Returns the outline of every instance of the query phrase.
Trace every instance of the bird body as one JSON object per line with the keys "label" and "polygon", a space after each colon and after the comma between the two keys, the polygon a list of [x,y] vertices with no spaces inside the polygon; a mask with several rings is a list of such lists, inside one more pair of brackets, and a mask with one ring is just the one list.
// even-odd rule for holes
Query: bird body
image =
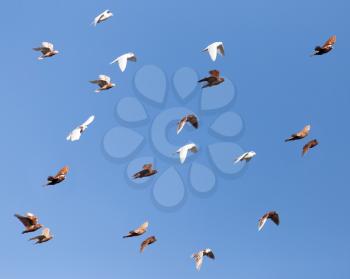
{"label": "bird body", "polygon": [[109,76],[103,75],[99,75],[99,78],[96,80],[89,81],[94,84],[98,84],[99,88],[100,89],[95,90],[96,93],[99,93],[104,90],[107,90],[116,86],[114,83],[111,83],[111,80]]}
{"label": "bird body", "polygon": [[178,123],[177,130],[177,134],[179,134],[186,124],[186,123],[190,123],[194,128],[198,129],[199,123],[198,124],[198,119],[194,114],[190,114],[183,117]]}
{"label": "bird body", "polygon": [[188,151],[192,151],[190,152],[194,153],[198,152],[198,148],[195,143],[192,143],[185,145],[181,147],[176,151],[179,155],[180,161],[182,165],[185,161],[187,156]]}
{"label": "bird body", "polygon": [[53,235],[51,235],[50,230],[49,228],[44,228],[41,234],[41,235],[28,239],[31,241],[34,240],[36,241],[35,244],[40,244],[48,241],[52,239],[53,239]]}
{"label": "bird body", "polygon": [[81,135],[88,127],[94,120],[95,116],[93,115],[89,117],[84,123],[77,127],[68,135],[66,139],[69,141],[75,141],[79,140]]}
{"label": "bird body", "polygon": [[237,163],[243,161],[249,162],[252,158],[256,156],[256,153],[253,151],[248,151],[250,152],[246,152],[244,153],[236,159],[234,163],[236,164]]}
{"label": "bird body", "polygon": [[268,219],[272,220],[276,225],[279,225],[280,221],[278,213],[275,211],[269,211],[260,218],[258,225],[258,230],[261,231],[265,224]]}
{"label": "bird body", "polygon": [[317,140],[315,139],[312,140],[308,142],[308,143],[304,145],[302,152],[302,156],[306,154],[309,150],[313,148],[319,144]]}
{"label": "bird body", "polygon": [[302,130],[296,133],[291,135],[288,139],[285,140],[285,142],[297,140],[305,138],[309,133],[311,129],[311,126],[310,125],[306,125]]}
{"label": "bird body", "polygon": [[18,215],[20,214],[15,214],[15,215],[25,227],[25,230],[21,233],[23,234],[33,232],[43,227],[44,226],[38,223],[38,218],[34,215],[31,213],[27,213],[26,216]]}
{"label": "bird body", "polygon": [[128,235],[123,236],[123,238],[127,238],[132,237],[139,236],[143,234],[147,231],[149,224],[147,221],[146,222],[136,229],[129,232]]}
{"label": "bird body", "polygon": [[223,81],[224,83],[224,78],[220,77],[220,72],[217,70],[212,70],[210,71],[209,72],[210,76],[208,77],[206,77],[198,81],[199,83],[202,82],[207,82],[201,87],[204,88],[215,86],[221,84]]}
{"label": "bird body", "polygon": [[37,58],[39,59],[37,60],[43,60],[45,58],[51,57],[59,53],[59,51],[55,50],[54,49],[54,45],[52,43],[48,42],[42,42],[40,47],[34,48],[32,50],[39,51],[43,54]]}
{"label": "bird body", "polygon": [[151,164],[146,164],[143,166],[143,170],[140,171],[134,174],[133,177],[135,179],[139,178],[148,177],[153,175],[157,173],[157,170],[153,169],[153,165]]}
{"label": "bird body", "polygon": [[223,43],[221,42],[215,42],[206,47],[203,51],[207,51],[208,52],[210,57],[212,61],[215,61],[218,53],[223,56],[225,55]]}
{"label": "bird body", "polygon": [[124,54],[118,57],[109,64],[119,63],[118,64],[121,71],[122,72],[124,72],[126,68],[128,60],[129,61],[131,61],[136,62],[137,60],[136,55],[134,53],[130,52],[125,54]]}
{"label": "bird body", "polygon": [[142,242],[141,245],[140,249],[140,253],[142,253],[146,247],[153,243],[157,241],[156,237],[154,236],[150,236],[152,237],[149,237]]}
{"label": "bird body", "polygon": [[192,255],[191,257],[195,260],[196,268],[198,271],[200,270],[203,263],[203,257],[205,256],[211,259],[215,259],[214,253],[213,253],[211,249],[204,249]]}
{"label": "bird body", "polygon": [[334,35],[327,40],[323,46],[316,46],[313,53],[312,52],[311,56],[320,55],[322,55],[327,53],[331,51],[332,50],[334,45],[336,41],[336,36]]}
{"label": "bird body", "polygon": [[98,25],[97,24],[107,20],[109,18],[113,16],[113,13],[111,11],[107,10],[106,10],[100,14],[96,17],[95,18],[93,22],[94,26]]}

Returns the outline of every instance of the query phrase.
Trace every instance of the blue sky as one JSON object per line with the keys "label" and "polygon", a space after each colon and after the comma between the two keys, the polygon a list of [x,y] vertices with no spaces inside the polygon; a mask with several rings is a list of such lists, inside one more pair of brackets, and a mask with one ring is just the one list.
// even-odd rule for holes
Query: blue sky
{"label": "blue sky", "polygon": [[[8,1],[2,4],[3,14],[0,26],[2,36],[1,59],[2,92],[0,96],[2,127],[1,161],[2,181],[0,189],[2,222],[0,258],[1,262],[0,277],[11,279],[47,277],[52,279],[61,278],[211,278],[215,277],[226,278],[349,278],[350,246],[348,216],[350,191],[348,185],[349,92],[348,73],[350,62],[348,58],[349,33],[348,0],[276,1],[191,1],[131,0],[120,1]],[[219,177],[215,191],[207,197],[188,194],[183,205],[172,212],[157,208],[152,201],[150,188],[155,180],[143,188],[130,187],[125,177],[126,162],[118,163],[107,159],[102,148],[103,136],[113,127],[118,125],[114,111],[119,98],[134,95],[133,78],[142,65],[155,64],[164,71],[169,79],[177,69],[186,66],[193,68],[201,77],[213,68],[217,68],[235,84],[237,95],[231,109],[239,114],[244,122],[244,133],[232,140],[246,150],[254,149],[258,154],[239,178]],[[55,240],[39,246],[32,246],[21,233],[22,227],[12,214],[28,212],[38,213],[41,222],[51,228]],[[146,220],[150,221],[150,234],[157,235],[158,241],[141,255],[137,250],[143,238],[123,240],[120,236]],[[282,140],[308,123],[312,125],[310,138],[317,138],[320,144],[302,159],[300,153],[303,142],[285,144]],[[96,120],[76,145],[66,141],[67,133],[91,114],[96,114]],[[87,82],[101,73],[110,75],[118,86],[105,94],[93,94],[94,86]],[[201,272],[197,273],[189,256],[195,251],[211,247],[217,256],[215,262],[205,261]],[[56,187],[45,189],[41,187],[46,177],[67,164],[71,169],[67,180]],[[48,60],[40,61],[31,49],[46,40],[54,43],[60,54]],[[132,50],[138,55],[138,63],[129,64],[124,74],[109,64],[116,56]],[[270,208],[280,212],[281,222],[279,228],[269,223],[261,233],[257,233],[257,219]],[[335,50],[325,56],[309,58],[314,46],[322,43],[332,34],[338,35]],[[213,63],[201,50],[213,41],[224,41],[226,56]],[[90,24],[94,17],[108,7],[116,16],[94,28]],[[145,146],[142,155],[152,155],[152,149]]]}

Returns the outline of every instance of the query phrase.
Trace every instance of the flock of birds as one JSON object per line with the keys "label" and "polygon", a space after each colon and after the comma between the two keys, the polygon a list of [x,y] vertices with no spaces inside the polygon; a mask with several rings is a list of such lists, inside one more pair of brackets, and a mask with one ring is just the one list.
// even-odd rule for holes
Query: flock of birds
{"label": "flock of birds", "polygon": [[[25,216],[14,214],[26,229],[21,233],[25,234],[34,232],[43,227],[41,235],[30,238],[29,240],[34,240],[37,245],[52,240],[54,236],[50,233],[50,229],[45,227],[39,223],[38,217],[31,213],[27,213]],[[205,83],[202,88],[217,86],[224,82],[224,78],[220,77],[220,72],[216,69],[209,71],[210,76],[204,78],[198,81],[200,83]],[[94,120],[95,116],[93,114],[83,123],[74,129],[66,138],[69,141],[78,141],[83,133]],[[41,60],[57,55],[59,51],[55,50],[53,44],[49,42],[42,42],[41,46],[33,49],[36,51],[40,51],[42,55],[37,58]],[[197,130],[199,127],[199,120],[197,116],[193,114],[189,114],[184,116],[178,123],[176,133],[178,134],[182,131],[186,124],[189,124]],[[111,82],[111,78],[105,75],[99,75],[99,79],[90,81],[90,82],[99,86],[95,91],[96,93],[113,88],[115,84]],[[212,61],[216,60],[218,54],[225,56],[224,46],[222,42],[214,42],[202,51],[208,52]],[[126,70],[128,61],[136,62],[136,55],[130,52],[120,56],[111,62],[111,64],[117,63],[122,73]],[[210,249],[204,249],[190,256],[195,260],[196,269],[200,270],[204,257],[215,259],[214,252]],[[55,185],[65,180],[69,170],[69,166],[64,166],[56,175],[48,177],[45,186]],[[258,230],[261,231],[265,224],[269,219],[278,226],[280,222],[279,214],[275,211],[269,211],[262,216],[258,222]],[[311,56],[325,54],[331,51],[336,41],[336,36],[331,36],[323,46],[316,46]],[[188,152],[197,153],[199,149],[195,143],[190,143],[181,147],[175,152],[179,154],[181,165],[185,162]],[[151,163],[144,165],[141,170],[133,175],[133,179],[140,179],[154,175],[158,173]],[[300,140],[308,136],[311,128],[310,124],[306,126],[298,132],[293,134],[285,140],[286,142]],[[124,238],[138,237],[146,233],[150,223],[146,222],[123,237]],[[243,154],[234,160],[234,163],[244,162],[248,162],[257,155],[253,150]],[[93,22],[95,26],[113,16],[112,12],[106,10],[95,18]],[[139,252],[143,252],[146,247],[157,241],[156,236],[151,236],[142,241]],[[302,156],[312,148],[318,145],[318,141],[314,139],[305,144],[302,149]]]}

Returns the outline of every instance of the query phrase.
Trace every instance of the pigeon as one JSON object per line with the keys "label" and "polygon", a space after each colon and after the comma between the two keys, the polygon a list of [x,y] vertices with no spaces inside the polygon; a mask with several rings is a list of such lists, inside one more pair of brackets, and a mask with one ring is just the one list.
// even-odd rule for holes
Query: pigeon
{"label": "pigeon", "polygon": [[180,161],[182,165],[185,161],[187,156],[188,151],[190,151],[194,153],[198,152],[198,148],[194,143],[190,143],[190,144],[185,145],[179,148],[176,152],[179,153]]}
{"label": "pigeon", "polygon": [[134,53],[130,52],[120,56],[111,62],[110,64],[116,63],[117,62],[121,71],[124,72],[126,68],[128,60],[129,61],[137,62],[137,59]]}
{"label": "pigeon", "polygon": [[280,222],[278,213],[275,211],[272,211],[268,212],[261,217],[258,223],[258,230],[261,231],[265,224],[268,219],[270,219],[277,225],[279,225]]}
{"label": "pigeon", "polygon": [[100,14],[96,17],[95,18],[92,24],[95,26],[99,23],[103,22],[104,21],[113,16],[113,13],[111,11],[107,10],[106,10]]}
{"label": "pigeon", "polygon": [[224,47],[222,42],[214,42],[204,49],[203,51],[208,51],[209,54],[212,61],[215,61],[217,57],[217,53],[219,52],[223,57],[224,55]]}
{"label": "pigeon", "polygon": [[41,235],[28,239],[31,241],[32,240],[36,240],[35,244],[40,244],[48,241],[52,239],[53,237],[50,233],[50,229],[48,228],[44,228],[41,234]]}
{"label": "pigeon", "polygon": [[151,163],[150,164],[146,164],[143,166],[143,170],[140,171],[134,174],[133,177],[134,179],[148,177],[153,175],[157,173],[157,170],[155,170],[152,168],[153,166]]}
{"label": "pigeon", "polygon": [[317,140],[315,139],[312,140],[308,142],[308,143],[304,145],[302,153],[302,156],[308,152],[309,150],[309,149],[313,148],[319,144]]}
{"label": "pigeon", "polygon": [[150,236],[152,237],[149,237],[141,243],[140,252],[141,253],[143,252],[146,247],[153,243],[157,241],[156,237],[154,236]]}
{"label": "pigeon", "polygon": [[77,127],[68,135],[66,139],[69,141],[75,141],[79,140],[81,135],[88,127],[94,120],[95,116],[93,115],[89,117],[84,123]]}
{"label": "pigeon", "polygon": [[42,42],[40,47],[34,48],[32,50],[39,51],[43,54],[37,58],[39,59],[37,60],[43,60],[44,58],[51,57],[59,53],[59,51],[55,50],[54,49],[54,45],[52,43],[48,42]]}
{"label": "pigeon", "polygon": [[116,86],[114,83],[111,83],[111,80],[109,76],[103,75],[99,75],[99,78],[96,80],[89,81],[94,84],[98,84],[99,88],[100,89],[95,90],[96,93],[99,93],[104,90],[107,90]]}
{"label": "pigeon", "polygon": [[69,170],[69,168],[68,166],[64,166],[55,176],[49,176],[47,179],[47,183],[43,186],[55,185],[65,180],[67,174]]}
{"label": "pigeon", "polygon": [[210,76],[208,77],[206,77],[198,81],[199,83],[202,82],[207,82],[201,87],[204,88],[215,86],[221,84],[223,81],[224,83],[224,78],[220,77],[220,72],[217,70],[212,70],[210,71],[209,72]]}
{"label": "pigeon", "polygon": [[193,254],[191,257],[195,260],[196,268],[199,271],[201,268],[203,261],[203,257],[206,256],[210,258],[211,259],[215,259],[215,257],[211,249],[204,249],[206,250],[202,250],[197,253]]}
{"label": "pigeon", "polygon": [[236,163],[244,161],[249,162],[255,155],[256,157],[256,153],[253,151],[248,151],[250,152],[246,152],[244,153],[236,159],[234,163],[236,164]]}
{"label": "pigeon", "polygon": [[311,56],[319,55],[322,55],[327,53],[331,51],[332,50],[334,45],[336,41],[336,36],[334,35],[328,39],[322,47],[320,46],[316,46],[313,53],[312,52]]}
{"label": "pigeon", "polygon": [[312,126],[308,125],[306,126],[300,131],[296,133],[291,135],[288,139],[285,140],[285,142],[297,140],[305,138],[309,134],[311,127]]}
{"label": "pigeon", "polygon": [[23,225],[25,226],[25,230],[21,233],[23,234],[27,233],[34,232],[39,229],[43,227],[43,225],[39,224],[38,221],[38,217],[34,215],[31,213],[26,213],[26,217],[18,214],[13,215],[18,218]]}
{"label": "pigeon", "polygon": [[123,236],[123,238],[127,238],[132,237],[139,236],[145,233],[147,230],[149,224],[150,223],[146,222],[145,223],[141,225],[141,226],[136,229],[129,232],[128,235]]}
{"label": "pigeon", "polygon": [[177,130],[177,134],[179,134],[185,125],[186,123],[190,123],[194,128],[198,129],[199,123],[198,124],[198,119],[194,114],[190,114],[183,117],[178,123]]}

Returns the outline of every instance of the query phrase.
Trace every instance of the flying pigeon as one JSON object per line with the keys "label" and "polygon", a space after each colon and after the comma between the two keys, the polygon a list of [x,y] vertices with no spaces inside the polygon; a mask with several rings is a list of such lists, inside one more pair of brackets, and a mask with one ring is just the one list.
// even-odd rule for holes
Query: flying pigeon
{"label": "flying pigeon", "polygon": [[223,57],[224,55],[224,47],[222,42],[214,42],[204,49],[203,51],[208,51],[211,59],[213,61],[215,61],[217,57],[217,53],[219,52]]}
{"label": "flying pigeon", "polygon": [[18,214],[13,215],[18,218],[23,225],[25,226],[25,230],[21,233],[23,234],[33,232],[43,227],[44,226],[40,224],[39,225],[37,216],[36,216],[31,213],[26,213],[26,217]]}
{"label": "flying pigeon", "polygon": [[153,175],[157,173],[157,170],[153,169],[153,165],[150,163],[151,164],[146,164],[143,166],[143,170],[140,171],[134,174],[133,177],[134,179],[148,177]]}
{"label": "flying pigeon", "polygon": [[154,236],[150,236],[152,237],[149,237],[141,243],[140,252],[141,253],[143,252],[146,247],[153,243],[157,241],[156,237]]}
{"label": "flying pigeon", "polygon": [[47,178],[47,182],[45,186],[54,185],[59,183],[65,180],[67,174],[69,170],[69,168],[68,166],[64,166],[55,176],[50,176]]}
{"label": "flying pigeon", "polygon": [[206,250],[199,251],[199,252],[192,255],[191,257],[195,260],[196,268],[199,271],[201,268],[203,261],[203,257],[206,256],[210,258],[211,259],[215,259],[215,257],[211,249],[204,249]]}
{"label": "flying pigeon", "polygon": [[76,128],[68,135],[66,139],[69,141],[75,141],[79,140],[81,135],[88,127],[94,120],[95,116],[93,115],[92,115],[82,124]]}
{"label": "flying pigeon", "polygon": [[126,68],[128,60],[129,61],[137,62],[137,59],[134,53],[130,52],[120,56],[111,62],[110,64],[116,63],[117,62],[121,71],[124,72]]}
{"label": "flying pigeon", "polygon": [[236,163],[244,161],[249,162],[255,155],[256,157],[256,153],[253,151],[248,151],[250,152],[246,152],[244,153],[236,159],[234,163],[236,164]]}
{"label": "flying pigeon", "polygon": [[285,140],[285,142],[297,140],[305,138],[309,134],[311,127],[312,126],[308,125],[306,126],[300,131],[296,133],[291,135],[288,139]]}
{"label": "flying pigeon", "polygon": [[100,14],[96,17],[95,18],[92,24],[95,26],[99,23],[103,22],[104,21],[113,16],[113,13],[111,11],[107,10],[104,11],[104,12]]}
{"label": "flying pigeon", "polygon": [[210,76],[208,77],[206,77],[198,81],[199,83],[202,82],[207,82],[201,87],[203,88],[215,86],[221,84],[223,81],[224,83],[224,78],[220,77],[220,72],[217,70],[212,70],[210,71],[209,72]]}
{"label": "flying pigeon", "polygon": [[28,239],[31,240],[36,240],[35,244],[40,244],[48,241],[52,239],[53,237],[50,233],[50,229],[48,228],[44,228],[41,234],[41,235]]}
{"label": "flying pigeon", "polygon": [[317,140],[315,139],[312,140],[308,142],[308,143],[304,145],[302,153],[302,156],[309,151],[309,149],[313,148],[319,144]]}
{"label": "flying pigeon", "polygon": [[150,223],[146,222],[145,223],[141,225],[141,226],[136,229],[129,232],[128,235],[123,236],[123,238],[127,238],[132,237],[139,236],[145,233],[147,230],[149,224]]}
{"label": "flying pigeon", "polygon": [[265,224],[268,219],[270,219],[277,225],[279,225],[280,222],[278,213],[275,211],[272,211],[268,212],[261,217],[258,224],[258,230],[261,231]]}
{"label": "flying pigeon", "polygon": [[327,53],[331,51],[332,50],[334,45],[336,41],[336,36],[334,35],[328,39],[322,47],[320,46],[316,46],[313,53],[312,52],[311,56],[319,55],[322,55]]}
{"label": "flying pigeon", "polygon": [[186,123],[190,123],[194,128],[198,129],[199,123],[198,124],[198,119],[195,115],[191,114],[183,117],[178,123],[177,130],[177,134],[179,134],[185,125]]}
{"label": "flying pigeon", "polygon": [[99,75],[99,78],[96,80],[89,81],[94,84],[98,84],[99,88],[100,89],[95,90],[96,93],[99,93],[104,90],[107,90],[116,86],[114,83],[111,83],[111,80],[109,76],[103,75]]}
{"label": "flying pigeon", "polygon": [[38,56],[38,60],[43,60],[44,58],[51,57],[59,53],[59,51],[55,50],[54,49],[54,45],[52,43],[46,42],[42,42],[41,46],[36,48],[32,48],[34,49],[32,50],[39,51],[43,54],[39,57]]}
{"label": "flying pigeon", "polygon": [[198,152],[198,148],[197,147],[194,143],[190,143],[190,144],[185,145],[178,149],[176,152],[179,153],[180,161],[182,165],[185,161],[187,156],[188,151],[190,151],[194,153]]}

